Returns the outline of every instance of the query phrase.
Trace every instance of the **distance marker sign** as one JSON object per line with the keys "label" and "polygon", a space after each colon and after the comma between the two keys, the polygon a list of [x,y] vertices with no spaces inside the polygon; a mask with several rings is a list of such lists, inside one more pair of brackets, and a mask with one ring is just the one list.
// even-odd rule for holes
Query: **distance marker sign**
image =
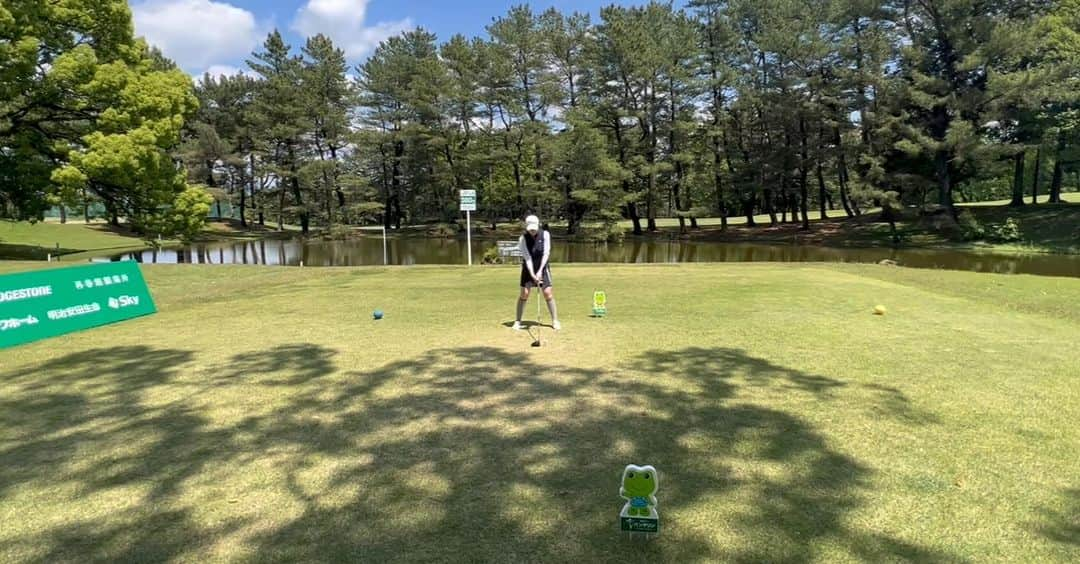
{"label": "distance marker sign", "polygon": [[472,212],[477,211],[477,201],[476,190],[460,190],[460,211]]}
{"label": "distance marker sign", "polygon": [[137,263],[133,261],[125,261],[57,269],[50,269],[0,276],[0,349],[6,348],[156,313],[156,308]]}

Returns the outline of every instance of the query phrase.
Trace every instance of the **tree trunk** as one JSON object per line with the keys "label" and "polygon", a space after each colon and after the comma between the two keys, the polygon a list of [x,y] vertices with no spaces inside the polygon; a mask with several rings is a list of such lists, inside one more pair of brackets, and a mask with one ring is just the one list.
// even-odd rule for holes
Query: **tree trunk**
{"label": "tree trunk", "polygon": [[754,227],[757,225],[755,219],[755,203],[754,198],[748,198],[743,200],[743,211],[747,221],[747,226]]}
{"label": "tree trunk", "polygon": [[765,211],[770,216],[770,226],[775,227],[778,223],[776,211],[774,205],[774,196],[771,189],[767,188],[763,188],[764,196]]}
{"label": "tree trunk", "polygon": [[341,188],[341,184],[338,180],[337,164],[337,147],[330,146],[330,158],[335,162],[334,177],[334,193],[337,194],[338,204],[338,211],[341,215],[341,221],[347,225],[350,224],[351,219],[345,205],[345,192]]}
{"label": "tree trunk", "polygon": [[1060,197],[1063,180],[1063,166],[1060,160],[1055,163],[1050,190],[1049,199],[1049,203],[1061,203],[1061,198]]}
{"label": "tree trunk", "polygon": [[802,230],[810,230],[808,211],[808,171],[804,168],[800,174],[800,209],[802,220]]}
{"label": "tree trunk", "polygon": [[523,180],[520,164],[516,159],[513,163],[513,175],[515,180],[518,211],[517,215],[519,216],[523,215],[526,209]]}
{"label": "tree trunk", "polygon": [[780,202],[780,224],[784,224],[788,223],[788,219],[787,215],[789,210],[791,209],[788,203],[788,196],[787,198],[788,190],[786,174],[782,180],[780,196],[778,198]]}
{"label": "tree trunk", "polygon": [[279,204],[277,220],[278,226],[278,231],[284,231],[284,226],[283,219],[286,195],[287,192],[285,186],[280,186],[279,189]]}
{"label": "tree trunk", "polygon": [[684,209],[683,200],[681,191],[682,187],[683,167],[682,162],[677,158],[679,149],[677,141],[677,123],[678,117],[677,96],[674,78],[669,78],[670,121],[669,140],[669,151],[675,161],[675,167],[672,187],[672,191],[680,225],[680,233],[685,233],[686,227],[684,212],[689,210],[689,205]]}
{"label": "tree trunk", "polygon": [[67,224],[67,211],[65,205],[61,204],[59,207],[60,217],[60,224]]}
{"label": "tree trunk", "polygon": [[714,152],[714,182],[717,199],[718,211],[721,217],[721,230],[726,231],[728,227],[727,217],[728,213],[724,195],[723,182],[721,171],[721,165],[722,161],[720,139],[715,135],[713,136]]}
{"label": "tree trunk", "polygon": [[838,149],[837,170],[841,202],[846,215],[850,218],[856,215],[853,209],[852,203],[849,196],[847,182],[849,178],[846,163],[846,157],[843,150],[842,139],[838,126],[834,130],[834,142],[837,143]]}
{"label": "tree trunk", "polygon": [[239,204],[240,210],[239,217],[240,215],[240,223],[242,228],[247,228],[246,215],[246,202],[247,190],[245,186],[241,186],[239,191],[240,193],[240,200]]}
{"label": "tree trunk", "polygon": [[647,231],[652,232],[657,232],[655,201],[657,181],[656,180],[656,174],[654,169],[655,159],[655,153],[651,150],[646,153],[646,161],[649,167],[648,186],[648,190],[646,198]]}
{"label": "tree trunk", "polygon": [[1036,152],[1034,176],[1032,188],[1032,203],[1033,205],[1038,203],[1038,191],[1041,178],[1041,170],[1042,150],[1040,146]]}
{"label": "tree trunk", "polygon": [[686,218],[684,214],[680,182],[679,177],[681,173],[681,164],[676,163],[676,168],[675,177],[673,180],[672,188],[675,206],[676,214],[678,217],[680,233],[685,233],[686,229]]}
{"label": "tree trunk", "polygon": [[802,230],[810,230],[808,214],[808,168],[809,164],[808,141],[808,136],[805,117],[800,116],[799,124],[800,130],[800,134],[801,160],[799,168],[800,172],[800,209],[802,220]]}
{"label": "tree trunk", "polygon": [[82,190],[83,200],[83,207],[84,223],[90,223],[89,205],[89,201],[87,189],[84,186]]}
{"label": "tree trunk", "polygon": [[534,168],[535,166],[534,178],[536,185],[536,207],[539,215],[542,217],[546,216],[543,206],[543,199],[540,194],[544,184],[542,168],[543,166],[542,152],[538,138],[533,146],[534,154]]}
{"label": "tree trunk", "polygon": [[[249,168],[250,180],[249,185],[252,204],[251,206],[253,210],[257,207],[256,192],[256,180],[255,157],[253,152],[249,154]],[[244,208],[242,203],[241,208],[241,223],[242,227],[248,227],[246,221]],[[259,222],[260,226],[264,226],[264,217],[260,206],[259,208]]]}
{"label": "tree trunk", "polygon": [[305,206],[297,172],[295,156],[292,148],[290,148],[290,163],[291,169],[290,184],[294,200],[294,204],[299,208],[299,216],[302,234],[306,236],[310,230],[310,216]]}
{"label": "tree trunk", "polygon": [[828,195],[826,185],[823,174],[823,168],[820,159],[816,165],[816,174],[818,182],[819,196],[820,220],[828,220],[827,205],[831,201],[831,197]]}
{"label": "tree trunk", "polygon": [[[619,118],[614,119],[614,132],[619,152],[619,159],[620,165],[624,171],[627,169],[627,155],[626,148],[623,142],[622,133],[622,128]],[[626,209],[627,217],[633,222],[633,235],[642,235],[641,220],[637,210],[637,203],[632,201],[626,204]],[[622,182],[623,191],[627,194],[631,192],[631,184],[629,180],[624,179]]]}
{"label": "tree trunk", "polygon": [[219,220],[222,218],[222,214],[221,203],[220,199],[215,199],[215,209],[216,215]]}
{"label": "tree trunk", "polygon": [[384,219],[384,227],[388,230],[396,223],[400,224],[400,219],[395,220],[395,211],[393,207],[396,201],[401,188],[401,162],[404,155],[404,142],[400,140],[395,140],[394,145],[394,157],[392,161],[391,184],[391,189],[386,196],[385,210],[383,215]]}
{"label": "tree trunk", "polygon": [[207,168],[207,177],[206,181],[208,187],[217,187],[216,180],[214,176],[214,162],[210,160],[206,160],[205,165]]}
{"label": "tree trunk", "polygon": [[[950,162],[953,155],[944,148],[936,150],[934,158],[935,175],[938,182],[939,204],[947,209],[955,222],[958,218],[954,204],[952,192],[953,188]],[[947,107],[940,103],[932,108],[930,120],[930,128],[933,139],[939,142],[944,142],[951,126],[952,118]],[[955,76],[955,61],[952,47],[948,40],[943,38],[942,44],[938,46],[942,58],[946,63],[948,76]]]}
{"label": "tree trunk", "polygon": [[1009,205],[1014,207],[1023,206],[1025,166],[1026,156],[1026,151],[1022,150],[1014,155],[1014,180],[1012,194],[1012,199]]}
{"label": "tree trunk", "polygon": [[327,218],[327,226],[331,226],[335,224],[333,213],[333,205],[334,199],[331,187],[327,187],[324,194],[325,206],[325,211]]}
{"label": "tree trunk", "polygon": [[633,231],[634,235],[642,235],[643,233],[641,222],[641,218],[637,208],[637,204],[633,202],[627,204],[627,213],[633,225]]}
{"label": "tree trunk", "polygon": [[1055,165],[1050,189],[1049,200],[1050,203],[1061,203],[1061,194],[1064,178],[1064,166],[1063,161],[1065,146],[1065,136],[1059,133],[1058,138],[1055,156]]}
{"label": "tree trunk", "polygon": [[901,241],[896,227],[895,214],[892,206],[887,203],[883,206],[882,218],[889,223],[891,239],[894,245],[899,245]]}
{"label": "tree trunk", "polygon": [[957,217],[952,196],[952,192],[951,173],[949,169],[948,154],[944,151],[938,151],[935,158],[936,174],[939,185],[939,203],[948,210],[954,221]]}
{"label": "tree trunk", "polygon": [[345,208],[346,204],[345,195],[340,185],[339,178],[337,147],[331,144],[330,149],[331,159],[335,166],[333,175],[333,187],[337,200],[339,211],[343,223],[350,224],[350,218]]}

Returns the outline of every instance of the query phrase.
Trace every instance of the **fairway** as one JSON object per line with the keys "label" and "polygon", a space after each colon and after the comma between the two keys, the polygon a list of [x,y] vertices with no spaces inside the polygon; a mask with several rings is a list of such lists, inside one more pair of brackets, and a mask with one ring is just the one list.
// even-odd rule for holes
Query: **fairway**
{"label": "fairway", "polygon": [[[1077,561],[1080,556],[1080,280],[849,265],[722,264],[657,266],[555,265],[554,280],[564,331],[542,330],[543,347],[531,348],[529,334],[511,332],[518,272],[514,267],[307,268],[153,266],[142,268],[161,313],[130,322],[0,352],[0,562],[316,561],[605,562]],[[662,534],[654,540],[629,540],[618,532],[619,480],[625,464],[656,465]],[[593,290],[607,291],[608,318],[590,319]],[[0,273],[41,267],[30,263],[0,263]]]}

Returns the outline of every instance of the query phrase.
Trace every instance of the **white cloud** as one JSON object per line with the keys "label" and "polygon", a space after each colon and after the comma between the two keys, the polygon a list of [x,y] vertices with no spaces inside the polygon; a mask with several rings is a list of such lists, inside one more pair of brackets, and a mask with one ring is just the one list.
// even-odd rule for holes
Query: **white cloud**
{"label": "white cloud", "polygon": [[408,18],[399,21],[381,22],[371,25],[366,25],[367,7],[371,0],[310,0],[298,10],[291,28],[305,37],[309,37],[321,33],[329,37],[352,59],[362,58],[374,50],[380,42],[413,27],[413,21]]}
{"label": "white cloud", "polygon": [[244,72],[243,70],[237,67],[229,65],[212,65],[204,72],[214,77],[227,76],[233,76]]}
{"label": "white cloud", "polygon": [[241,68],[230,65],[226,65],[216,64],[193,76],[193,80],[197,82],[203,78],[204,74],[208,74],[212,77],[217,78],[224,76],[232,77],[241,74],[258,79],[258,75],[251,70],[246,68]]}
{"label": "white cloud", "polygon": [[260,43],[264,31],[257,22],[254,14],[231,4],[209,0],[148,0],[132,5],[136,32],[146,38],[148,42],[160,48],[166,56],[176,61],[181,67],[190,72],[197,72],[219,65],[223,61],[234,61],[245,58]]}

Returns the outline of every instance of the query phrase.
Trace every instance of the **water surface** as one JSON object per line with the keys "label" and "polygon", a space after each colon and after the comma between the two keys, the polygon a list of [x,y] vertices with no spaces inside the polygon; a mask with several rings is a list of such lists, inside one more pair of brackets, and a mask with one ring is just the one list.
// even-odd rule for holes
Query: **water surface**
{"label": "water surface", "polygon": [[[1080,255],[1029,254],[1025,255],[996,254],[959,250],[927,250],[875,248],[864,249],[684,241],[653,241],[629,240],[621,244],[555,242],[552,263],[681,263],[704,262],[834,262],[875,263],[885,259],[896,260],[901,266],[1001,273],[1080,277]],[[108,258],[112,260],[132,259],[144,263],[247,264],[294,266],[354,266],[385,264],[381,238],[362,238],[347,241],[295,240],[269,240],[200,244],[182,248],[121,254]],[[467,263],[466,242],[451,239],[392,238],[387,241],[387,260],[391,265],[462,264]],[[494,246],[495,241],[474,241],[473,258],[477,264],[486,250]]]}

